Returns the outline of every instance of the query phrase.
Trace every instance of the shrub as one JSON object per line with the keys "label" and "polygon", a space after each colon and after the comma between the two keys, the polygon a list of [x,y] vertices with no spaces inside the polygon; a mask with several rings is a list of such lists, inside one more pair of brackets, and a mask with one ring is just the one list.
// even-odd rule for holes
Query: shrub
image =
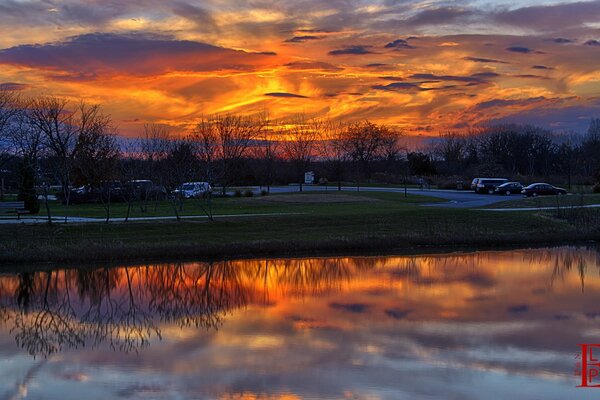
{"label": "shrub", "polygon": [[598,183],[594,185],[592,190],[594,194],[595,193],[600,193],[600,183]]}
{"label": "shrub", "polygon": [[234,196],[237,197],[241,197],[242,195],[242,191],[238,189],[237,188],[234,192]]}
{"label": "shrub", "polygon": [[262,197],[263,196],[266,196],[270,193],[267,190],[263,189],[262,189],[260,193]]}
{"label": "shrub", "polygon": [[243,192],[243,196],[246,197],[253,197],[254,194],[252,190],[246,190]]}

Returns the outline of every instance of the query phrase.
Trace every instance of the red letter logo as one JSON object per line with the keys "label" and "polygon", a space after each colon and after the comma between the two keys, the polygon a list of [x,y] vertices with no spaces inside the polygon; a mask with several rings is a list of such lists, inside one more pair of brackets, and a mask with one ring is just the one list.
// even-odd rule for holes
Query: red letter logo
{"label": "red letter logo", "polygon": [[581,348],[581,384],[576,387],[600,387],[600,344],[578,344]]}

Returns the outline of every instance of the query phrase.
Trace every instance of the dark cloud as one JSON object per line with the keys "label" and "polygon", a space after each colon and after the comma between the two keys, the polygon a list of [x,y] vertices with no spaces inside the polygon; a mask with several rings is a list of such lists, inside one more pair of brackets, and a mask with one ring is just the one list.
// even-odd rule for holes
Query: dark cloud
{"label": "dark cloud", "polygon": [[543,5],[518,8],[510,10],[504,10],[493,13],[490,16],[492,20],[504,24],[520,27],[526,27],[530,29],[538,29],[542,31],[556,31],[558,28],[564,30],[569,28],[582,27],[589,22],[597,22],[600,14],[600,1],[581,2],[567,3],[562,3],[551,5]]}
{"label": "dark cloud", "polygon": [[512,313],[523,313],[528,311],[529,310],[529,306],[526,304],[518,304],[520,305],[515,305],[507,307],[507,312]]}
{"label": "dark cloud", "polygon": [[600,41],[596,40],[589,40],[584,43],[584,44],[588,46],[600,46]]}
{"label": "dark cloud", "polygon": [[322,39],[322,37],[309,35],[304,35],[306,36],[296,36],[292,38],[286,40],[283,42],[290,43],[303,43],[307,41],[316,40]]}
{"label": "dark cloud", "polygon": [[3,82],[5,83],[0,83],[0,90],[7,90],[14,91],[23,90],[30,86],[29,85],[20,83],[12,82]]}
{"label": "dark cloud", "polygon": [[391,76],[382,76],[378,78],[380,79],[390,81],[404,81],[405,79],[401,77]]}
{"label": "dark cloud", "polygon": [[437,75],[426,73],[422,73],[418,74],[414,74],[409,77],[414,79],[436,81],[452,81],[472,83],[480,83],[481,81],[480,79],[473,77],[462,76],[442,75]]}
{"label": "dark cloud", "polygon": [[354,45],[356,46],[351,46],[341,49],[333,50],[328,53],[330,55],[336,56],[341,55],[356,55],[375,54],[370,50],[369,49],[371,46]]}
{"label": "dark cloud", "polygon": [[304,70],[317,69],[315,70],[338,71],[344,70],[342,68],[329,63],[317,61],[297,61],[291,62],[283,65],[291,69]]}
{"label": "dark cloud", "polygon": [[551,39],[552,42],[559,44],[566,44],[573,43],[573,40],[565,38],[559,38],[561,37],[557,38]]}
{"label": "dark cloud", "polygon": [[532,52],[533,50],[529,48],[521,46],[512,46],[505,49],[507,51],[519,53],[523,53],[524,54]]}
{"label": "dark cloud", "polygon": [[392,309],[387,309],[384,311],[385,315],[389,317],[394,319],[399,320],[405,319],[407,315],[411,312],[410,310]]}
{"label": "dark cloud", "polygon": [[494,107],[503,107],[515,105],[527,105],[535,103],[538,103],[542,101],[547,100],[545,97],[541,96],[540,97],[521,99],[513,99],[515,100],[507,99],[496,99],[483,102],[477,104],[474,108],[477,110],[482,110]]}
{"label": "dark cloud", "polygon": [[[595,101],[590,101],[586,104],[578,104],[565,106],[562,102],[555,99],[546,99],[541,96],[537,102],[533,99],[525,100],[525,104],[531,107],[522,111],[516,112],[508,116],[492,120],[495,123],[504,123],[531,124],[534,120],[536,125],[546,128],[556,130],[580,132],[585,132],[589,127],[591,116],[600,115],[600,98]],[[513,104],[518,105],[518,101],[513,101]]]}
{"label": "dark cloud", "polygon": [[528,79],[538,79],[547,80],[550,78],[543,76],[531,74],[516,74],[518,75],[514,75],[514,77]]}
{"label": "dark cloud", "polygon": [[413,49],[417,48],[413,46],[408,43],[407,40],[402,39],[398,39],[388,43],[383,47],[390,49],[388,48],[403,49]]}
{"label": "dark cloud", "polygon": [[196,28],[200,28],[204,31],[215,32],[219,32],[219,27],[209,11],[199,6],[183,2],[176,2],[172,7],[173,13],[190,21],[196,25]]}
{"label": "dark cloud", "polygon": [[329,304],[330,308],[342,310],[347,312],[356,313],[362,313],[368,310],[371,306],[367,304],[361,303],[338,303],[334,302]]}
{"label": "dark cloud", "polygon": [[495,78],[501,76],[500,74],[493,72],[482,72],[478,73],[475,73],[471,75],[471,77],[478,78],[485,78],[483,79],[490,78]]}
{"label": "dark cloud", "polygon": [[367,64],[366,67],[373,68],[385,67],[389,65],[388,64],[382,63],[370,63],[372,64]]}
{"label": "dark cloud", "polygon": [[305,33],[332,33],[335,31],[330,30],[320,29],[297,29],[296,32]]}
{"label": "dark cloud", "polygon": [[493,63],[504,64],[508,64],[508,62],[503,61],[499,60],[486,58],[474,57],[464,57],[463,60],[475,62],[480,63]]}
{"label": "dark cloud", "polygon": [[543,65],[533,65],[532,67],[533,69],[544,70],[554,70],[554,67],[551,67]]}
{"label": "dark cloud", "polygon": [[428,89],[420,87],[420,85],[415,83],[403,82],[398,82],[387,85],[375,85],[371,88],[377,90],[389,91],[393,91],[414,90],[423,91]]}
{"label": "dark cloud", "polygon": [[466,272],[450,276],[434,277],[416,277],[410,280],[413,282],[420,285],[446,285],[452,282],[459,282],[466,283],[473,286],[489,288],[495,286],[497,282],[494,277],[482,271],[483,272]]}
{"label": "dark cloud", "polygon": [[453,23],[459,20],[463,20],[474,15],[474,11],[469,9],[454,7],[441,7],[437,8],[430,8],[420,12],[413,17],[405,21],[406,24],[412,26],[435,25],[443,25]]}
{"label": "dark cloud", "polygon": [[587,318],[592,319],[594,319],[600,317],[600,313],[599,311],[595,311],[593,312],[585,312],[584,314]]}
{"label": "dark cloud", "polygon": [[266,96],[273,97],[286,98],[307,98],[307,96],[300,95],[291,93],[283,92],[273,92],[271,93],[267,93],[263,95]]}
{"label": "dark cloud", "polygon": [[62,42],[39,45],[23,45],[0,50],[0,64],[9,64],[44,69],[51,71],[72,73],[91,78],[103,74],[118,74],[147,75],[178,71],[252,70],[257,64],[263,63],[267,60],[266,55],[228,49],[198,42],[174,39],[169,36],[137,33],[127,34],[93,33],[74,37]]}

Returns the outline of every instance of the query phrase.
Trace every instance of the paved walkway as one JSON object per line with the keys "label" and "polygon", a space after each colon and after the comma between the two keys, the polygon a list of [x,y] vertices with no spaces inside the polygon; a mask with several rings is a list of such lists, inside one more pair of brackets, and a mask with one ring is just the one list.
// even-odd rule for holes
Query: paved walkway
{"label": "paved walkway", "polygon": [[[256,213],[252,214],[235,214],[213,215],[213,219],[267,216],[296,215],[300,215],[303,213]],[[30,224],[39,224],[48,223],[47,217],[40,217],[15,219],[0,219],[0,224],[21,224],[25,223]],[[77,217],[73,216],[67,218],[68,223],[104,223],[106,218]],[[130,217],[127,222],[144,221],[176,220],[175,216],[160,216],[156,217]],[[208,219],[207,215],[194,215],[192,216],[181,216],[180,219],[190,220],[193,219]],[[51,219],[53,223],[65,223],[65,219],[64,216],[55,216]],[[109,222],[125,222],[125,218],[110,218]]]}

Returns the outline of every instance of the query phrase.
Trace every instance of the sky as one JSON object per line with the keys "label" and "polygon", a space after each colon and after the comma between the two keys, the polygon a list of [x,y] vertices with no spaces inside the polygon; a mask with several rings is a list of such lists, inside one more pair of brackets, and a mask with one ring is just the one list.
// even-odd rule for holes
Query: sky
{"label": "sky", "polygon": [[145,123],[164,124],[181,133],[203,116],[218,113],[268,113],[274,121],[282,121],[300,114],[350,121],[365,120],[387,124],[410,135],[432,136],[489,122],[511,122],[535,124],[558,131],[585,132],[591,118],[600,117],[600,1],[486,1],[298,0],[294,1],[180,0],[0,0],[0,87],[17,89],[28,95],[52,95],[101,104],[124,136],[139,136]]}

